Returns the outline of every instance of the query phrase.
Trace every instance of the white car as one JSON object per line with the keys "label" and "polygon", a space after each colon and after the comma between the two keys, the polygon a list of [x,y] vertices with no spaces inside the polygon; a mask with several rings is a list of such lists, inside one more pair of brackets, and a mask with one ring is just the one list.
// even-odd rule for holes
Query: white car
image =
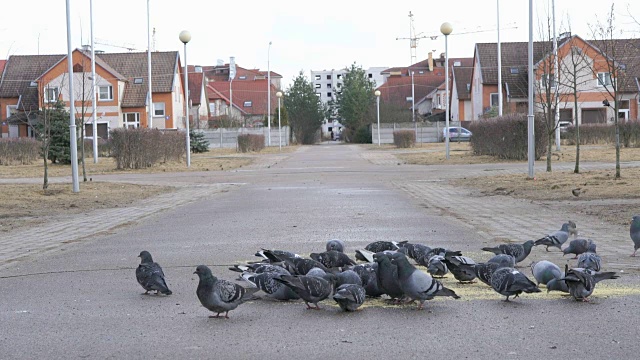
{"label": "white car", "polygon": [[[454,126],[453,127],[449,127],[449,140],[452,141],[469,141],[471,136],[472,136],[472,132],[462,127]],[[446,129],[445,127],[442,131],[443,141],[446,141]]]}

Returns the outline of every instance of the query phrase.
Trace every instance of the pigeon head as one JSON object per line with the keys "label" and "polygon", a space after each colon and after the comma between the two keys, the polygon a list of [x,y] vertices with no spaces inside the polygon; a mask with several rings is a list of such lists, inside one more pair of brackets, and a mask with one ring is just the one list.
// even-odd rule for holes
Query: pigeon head
{"label": "pigeon head", "polygon": [[634,231],[636,230],[640,230],[640,215],[636,215],[632,217],[632,220],[631,225],[633,229],[634,227]]}
{"label": "pigeon head", "polygon": [[141,263],[153,263],[153,260],[151,254],[147,251],[141,251],[139,255],[137,256],[141,258]]}
{"label": "pigeon head", "polygon": [[203,265],[198,265],[194,273],[195,274],[196,274],[201,278],[213,277],[213,276],[210,269],[207,266]]}
{"label": "pigeon head", "polygon": [[323,258],[322,254],[316,253],[311,253],[310,256],[310,258],[316,261],[321,262],[322,262],[322,258]]}
{"label": "pigeon head", "polygon": [[332,273],[326,273],[326,274],[322,276],[322,278],[328,281],[332,284],[334,284],[336,283],[338,279],[336,275]]}
{"label": "pigeon head", "polygon": [[523,245],[524,249],[527,251],[529,251],[535,244],[534,240],[527,240]]}

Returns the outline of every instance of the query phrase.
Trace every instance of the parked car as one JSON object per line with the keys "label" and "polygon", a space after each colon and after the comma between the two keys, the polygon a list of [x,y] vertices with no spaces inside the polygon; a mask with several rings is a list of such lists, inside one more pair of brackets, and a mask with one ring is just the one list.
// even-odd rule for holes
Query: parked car
{"label": "parked car", "polygon": [[[454,126],[453,127],[449,127],[449,140],[452,141],[469,141],[471,136],[472,136],[472,132],[462,127]],[[444,141],[445,141],[446,133],[446,128],[444,128],[442,132],[443,140]]]}
{"label": "parked car", "polygon": [[569,127],[573,126],[573,123],[570,121],[559,121],[558,127],[559,126],[561,132],[566,132]]}

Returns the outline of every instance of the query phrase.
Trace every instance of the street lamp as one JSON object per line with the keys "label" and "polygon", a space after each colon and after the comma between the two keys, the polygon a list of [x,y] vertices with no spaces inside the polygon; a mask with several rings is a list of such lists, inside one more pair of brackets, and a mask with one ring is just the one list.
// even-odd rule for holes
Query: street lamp
{"label": "street lamp", "polygon": [[377,132],[378,142],[378,146],[381,146],[380,133],[380,113],[379,109],[380,99],[381,92],[378,90],[377,89],[374,93],[376,97],[377,113]]}
{"label": "street lamp", "polygon": [[191,35],[189,31],[183,30],[179,35],[179,39],[184,45],[184,56],[185,60],[184,67],[185,105],[185,112],[186,140],[186,151],[187,167],[190,167],[190,149],[189,110],[189,100],[188,77],[187,54],[187,44],[191,39]]}
{"label": "street lamp", "polygon": [[441,25],[440,30],[443,35],[445,35],[445,89],[446,87],[445,96],[446,96],[445,103],[445,117],[446,115],[445,124],[445,137],[446,155],[446,159],[450,158],[449,140],[450,136],[449,131],[449,75],[448,52],[448,36],[452,33],[453,29],[452,24],[446,22]]}
{"label": "street lamp", "polygon": [[70,117],[69,121],[70,143],[72,178],[72,192],[77,194],[80,190],[79,188],[78,173],[77,148],[77,137],[75,115],[75,96],[73,86],[73,72],[72,47],[70,17],[70,0],[66,0],[66,19],[67,41],[67,60],[69,79]]}
{"label": "street lamp", "polygon": [[278,124],[279,138],[279,142],[280,152],[282,147],[281,127],[281,99],[283,95],[284,94],[280,91],[279,90],[276,94],[276,95],[278,99]]}
{"label": "street lamp", "polygon": [[271,40],[269,43],[268,52],[268,84],[267,83],[268,89],[268,99],[267,104],[268,112],[267,116],[268,126],[268,146],[271,146],[271,125],[270,127],[271,119],[271,100],[270,96],[271,92],[270,91],[271,87],[270,76],[270,49],[272,44]]}

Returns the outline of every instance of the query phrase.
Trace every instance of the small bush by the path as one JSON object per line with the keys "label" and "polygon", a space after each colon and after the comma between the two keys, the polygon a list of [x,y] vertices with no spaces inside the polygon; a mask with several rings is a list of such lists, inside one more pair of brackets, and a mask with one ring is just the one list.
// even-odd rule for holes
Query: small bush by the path
{"label": "small bush by the path", "polygon": [[394,143],[396,147],[401,148],[409,148],[415,146],[416,138],[415,131],[411,130],[397,130],[393,132]]}
{"label": "small bush by the path", "polygon": [[246,153],[247,152],[258,152],[264,148],[265,139],[264,135],[250,134],[240,134],[237,141],[238,147],[238,152]]}
{"label": "small bush by the path", "polygon": [[[473,134],[470,140],[470,144],[475,155],[488,155],[497,157],[502,159],[523,160],[528,158],[528,120],[526,115],[522,114],[510,114],[500,118],[470,122],[469,129]],[[547,137],[545,135],[545,127],[542,119],[536,118],[534,123],[535,141],[535,158],[538,159],[546,153]]]}
{"label": "small bush by the path", "polygon": [[39,141],[29,138],[6,138],[4,139],[0,139],[0,165],[24,165],[31,164],[39,158],[42,145]]}
{"label": "small bush by the path", "polygon": [[138,169],[150,167],[160,162],[175,161],[181,161],[186,152],[186,136],[184,132],[180,131],[163,131],[156,129],[141,128],[137,129],[131,129],[119,128],[110,131],[111,154],[116,161],[116,165],[117,169]]}

